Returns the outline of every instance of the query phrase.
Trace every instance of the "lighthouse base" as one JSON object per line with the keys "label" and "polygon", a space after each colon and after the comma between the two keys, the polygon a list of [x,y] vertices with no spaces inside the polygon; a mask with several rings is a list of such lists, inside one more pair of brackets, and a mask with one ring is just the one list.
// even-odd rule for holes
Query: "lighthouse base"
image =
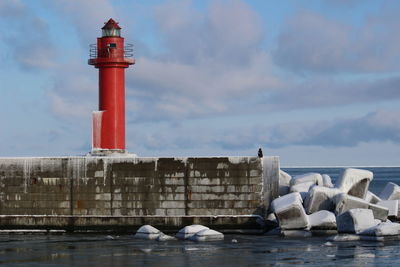
{"label": "lighthouse base", "polygon": [[87,156],[108,157],[137,157],[137,155],[136,154],[128,153],[128,151],[127,150],[119,149],[94,149],[89,153],[88,152]]}

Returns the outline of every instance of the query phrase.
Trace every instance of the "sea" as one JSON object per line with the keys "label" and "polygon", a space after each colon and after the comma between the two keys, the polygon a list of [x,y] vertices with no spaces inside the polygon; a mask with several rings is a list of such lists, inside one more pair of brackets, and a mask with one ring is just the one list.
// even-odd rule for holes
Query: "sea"
{"label": "sea", "polygon": [[[18,234],[0,233],[0,266],[255,266],[380,266],[400,266],[400,241],[392,241],[377,242],[369,241],[329,242],[326,237],[292,238],[258,235],[226,235],[223,241],[206,242],[174,241],[161,242],[137,240],[131,235],[83,234]],[[379,194],[388,181],[400,184],[400,167],[358,167],[374,172],[374,178],[370,185],[370,191]],[[312,168],[281,168],[292,175],[303,174],[309,172],[316,172],[330,175],[334,182],[344,168],[338,167],[314,167]]]}

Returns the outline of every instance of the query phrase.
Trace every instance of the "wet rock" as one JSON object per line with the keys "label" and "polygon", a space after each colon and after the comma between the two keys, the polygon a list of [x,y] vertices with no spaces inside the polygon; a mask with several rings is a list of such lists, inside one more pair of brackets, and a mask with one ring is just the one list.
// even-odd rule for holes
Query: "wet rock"
{"label": "wet rock", "polygon": [[196,242],[203,241],[213,241],[222,240],[224,239],[224,235],[221,233],[211,229],[205,229],[198,232],[189,238],[189,240],[194,241],[198,241]]}
{"label": "wet rock", "polygon": [[145,225],[140,227],[134,236],[134,238],[141,239],[153,240],[157,238],[158,238],[159,235],[164,234],[159,230],[150,225]]}
{"label": "wet rock", "polygon": [[341,191],[350,195],[364,199],[367,192],[370,181],[373,179],[373,173],[367,170],[348,168],[346,168],[339,177],[336,183],[335,187],[340,189]]}
{"label": "wet rock", "polygon": [[302,199],[300,193],[294,192],[273,200],[271,204],[271,207],[277,218],[280,226],[284,230],[305,229],[309,227],[309,221],[302,204]]}
{"label": "wet rock", "polygon": [[290,185],[292,186],[303,183],[312,182],[313,184],[322,185],[323,185],[323,180],[321,174],[317,173],[305,173],[307,174],[299,175],[295,176],[291,178]]}
{"label": "wet rock", "polygon": [[279,227],[277,227],[265,233],[264,235],[271,236],[281,235],[281,228]]}
{"label": "wet rock", "polygon": [[382,200],[382,199],[378,197],[378,196],[373,193],[369,191],[367,191],[366,196],[364,199],[366,201],[373,204],[377,204],[378,202]]}
{"label": "wet rock", "polygon": [[290,180],[292,179],[291,175],[290,175],[282,170],[280,170],[279,175],[279,193],[278,191],[279,196],[282,196],[288,194],[290,189]]}
{"label": "wet rock", "polygon": [[269,229],[274,228],[279,226],[279,224],[276,217],[274,213],[269,213],[265,221],[265,224]]}
{"label": "wet rock", "polygon": [[380,193],[379,197],[383,200],[396,200],[400,199],[400,186],[391,182],[388,182],[382,192]]}
{"label": "wet rock", "polygon": [[285,237],[300,238],[305,238],[313,236],[311,235],[313,234],[309,231],[301,230],[285,230],[281,232],[281,235]]}
{"label": "wet rock", "polygon": [[309,220],[311,228],[311,230],[333,230],[337,229],[336,220],[335,214],[331,212],[325,210],[321,210],[309,215]]}
{"label": "wet rock", "polygon": [[337,224],[337,228],[339,233],[353,233],[357,234],[375,225],[375,223],[372,210],[366,209],[352,209],[341,214],[336,217]]}
{"label": "wet rock", "polygon": [[400,200],[382,200],[377,203],[377,205],[385,207],[388,209],[388,216],[392,216],[396,218],[398,217],[399,201]]}
{"label": "wet rock", "polygon": [[367,229],[360,233],[360,235],[377,236],[387,236],[400,235],[400,223],[383,222],[379,224]]}
{"label": "wet rock", "polygon": [[203,230],[208,230],[209,228],[205,226],[201,225],[191,225],[183,228],[176,234],[176,238],[181,239],[183,240],[188,239],[197,233]]}
{"label": "wet rock", "polygon": [[324,236],[333,235],[337,234],[337,230],[335,229],[326,230],[314,229],[309,230],[311,231],[313,236]]}
{"label": "wet rock", "polygon": [[341,192],[339,189],[335,188],[330,188],[322,186],[315,186],[310,189],[310,190],[304,201],[307,214],[311,214],[316,212],[320,210],[324,210],[333,211],[335,208],[335,201],[334,197]]}
{"label": "wet rock", "polygon": [[330,176],[326,174],[322,174],[323,186],[330,188],[333,188],[334,186],[333,184]]}

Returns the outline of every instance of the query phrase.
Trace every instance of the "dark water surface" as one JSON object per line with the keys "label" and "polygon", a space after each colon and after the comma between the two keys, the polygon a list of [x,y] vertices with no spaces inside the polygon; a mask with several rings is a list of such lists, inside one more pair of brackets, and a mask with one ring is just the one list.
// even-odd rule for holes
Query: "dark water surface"
{"label": "dark water surface", "polygon": [[[0,234],[0,265],[6,266],[129,266],[275,266],[400,266],[400,241],[372,242],[327,242],[325,237],[315,237],[299,239],[264,236],[234,235],[225,235],[225,241],[198,243],[187,241],[173,241],[163,242],[136,240],[132,235],[114,236],[112,240],[105,234],[63,234],[59,235],[31,234]],[[365,168],[374,172],[374,179],[369,187],[372,192],[379,193],[388,181],[400,183],[400,168]],[[335,180],[339,174],[342,168],[287,168],[283,170],[293,175],[309,172],[317,172],[329,174]]]}

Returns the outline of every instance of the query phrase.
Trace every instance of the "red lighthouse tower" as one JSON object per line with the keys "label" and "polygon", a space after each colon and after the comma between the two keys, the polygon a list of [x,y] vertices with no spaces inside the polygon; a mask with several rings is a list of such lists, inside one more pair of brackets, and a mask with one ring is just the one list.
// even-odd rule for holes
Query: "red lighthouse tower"
{"label": "red lighthouse tower", "polygon": [[93,112],[92,149],[92,153],[125,152],[125,69],[136,62],[132,57],[132,45],[124,46],[124,39],[120,35],[120,26],[113,19],[109,19],[102,29],[102,37],[97,38],[97,45],[91,45],[90,54],[89,65],[93,65],[99,69],[99,111]]}

